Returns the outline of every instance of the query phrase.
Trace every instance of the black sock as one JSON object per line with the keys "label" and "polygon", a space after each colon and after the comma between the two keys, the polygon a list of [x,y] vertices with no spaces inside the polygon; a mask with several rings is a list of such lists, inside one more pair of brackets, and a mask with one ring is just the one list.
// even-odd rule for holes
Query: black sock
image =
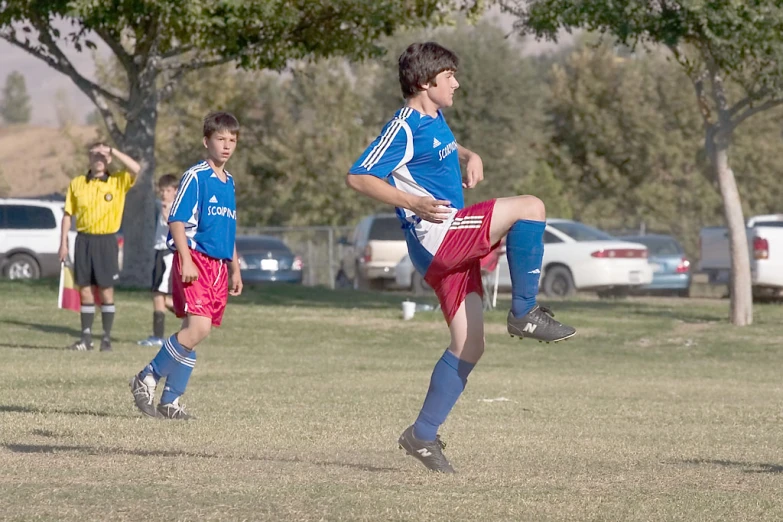
{"label": "black sock", "polygon": [[95,304],[86,304],[81,306],[80,312],[81,324],[81,340],[88,346],[92,341],[92,329],[95,313]]}
{"label": "black sock", "polygon": [[110,340],[111,331],[113,324],[115,313],[115,307],[113,303],[106,303],[101,306],[102,318],[102,324],[104,332],[103,338],[106,340]]}
{"label": "black sock", "polygon": [[165,327],[165,312],[158,311],[154,311],[153,316],[153,336],[160,339],[164,337]]}

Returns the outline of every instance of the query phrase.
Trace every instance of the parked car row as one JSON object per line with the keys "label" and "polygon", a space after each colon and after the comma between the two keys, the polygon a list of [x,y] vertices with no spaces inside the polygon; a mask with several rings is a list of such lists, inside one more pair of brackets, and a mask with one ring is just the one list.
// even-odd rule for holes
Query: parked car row
{"label": "parked car row", "polygon": [[[5,279],[37,279],[43,277],[55,277],[59,274],[60,264],[58,256],[61,223],[64,212],[64,203],[60,201],[0,198],[0,272]],[[238,236],[236,242],[244,284],[269,283],[279,282],[301,284],[303,280],[303,263],[301,257],[293,254],[281,239],[269,236]],[[76,231],[74,227],[68,232],[70,252],[74,252]],[[124,239],[120,232],[118,238],[120,267],[123,261]]]}
{"label": "parked car row", "polygon": [[[596,228],[574,221],[562,219],[548,219],[544,235],[545,248],[540,285],[541,292],[549,296],[568,297],[579,291],[595,291],[601,296],[626,295],[631,293],[667,291],[686,296],[691,283],[690,264],[681,245],[671,236],[658,235],[615,237]],[[429,287],[414,269],[409,257],[405,254],[395,268],[397,286],[420,294],[429,291]],[[499,288],[506,290],[511,289],[511,280],[506,255],[500,255],[497,264]]]}

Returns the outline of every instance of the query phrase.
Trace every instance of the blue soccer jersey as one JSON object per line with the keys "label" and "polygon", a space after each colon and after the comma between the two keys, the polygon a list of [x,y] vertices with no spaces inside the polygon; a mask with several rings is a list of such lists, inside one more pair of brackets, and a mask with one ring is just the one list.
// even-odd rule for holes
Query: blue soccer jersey
{"label": "blue soccer jersey", "polygon": [[[394,117],[386,124],[381,133],[365,151],[349,170],[350,174],[368,174],[385,179],[402,191],[419,196],[430,196],[436,199],[449,201],[452,208],[459,209],[464,207],[462,180],[457,150],[457,143],[440,110],[434,118],[409,107],[404,107],[397,111]],[[398,213],[407,227],[417,221],[409,210],[398,209]]]}
{"label": "blue soccer jersey", "polygon": [[[206,161],[202,161],[185,172],[182,178],[169,215],[169,222],[184,222],[189,247],[213,258],[231,260],[233,256],[236,232],[236,210],[234,181],[232,176],[226,171],[227,181],[223,182]],[[169,248],[175,249],[173,240],[169,232],[168,241]]]}

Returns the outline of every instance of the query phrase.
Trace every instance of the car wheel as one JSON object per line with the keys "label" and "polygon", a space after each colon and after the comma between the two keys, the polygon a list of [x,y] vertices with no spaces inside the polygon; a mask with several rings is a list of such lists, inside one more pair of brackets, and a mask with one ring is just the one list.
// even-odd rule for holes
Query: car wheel
{"label": "car wheel", "polygon": [[433,291],[431,287],[427,284],[422,275],[418,271],[414,270],[412,276],[412,288],[413,294],[417,296],[421,296],[429,294]]}
{"label": "car wheel", "polygon": [[4,269],[5,276],[9,279],[36,279],[40,278],[40,268],[36,260],[32,257],[26,254],[17,254],[12,256],[11,256]]}
{"label": "car wheel", "polygon": [[569,269],[564,266],[556,266],[546,269],[543,287],[544,293],[550,297],[567,297],[573,295],[576,290],[572,275]]}

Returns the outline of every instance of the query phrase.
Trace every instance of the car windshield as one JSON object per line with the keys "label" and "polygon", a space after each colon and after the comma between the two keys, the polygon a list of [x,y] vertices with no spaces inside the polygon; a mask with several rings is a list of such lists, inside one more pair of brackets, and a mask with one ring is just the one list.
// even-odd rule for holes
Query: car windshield
{"label": "car windshield", "polygon": [[763,221],[759,222],[755,222],[753,227],[783,227],[783,221]]}
{"label": "car windshield", "polygon": [[288,251],[287,246],[280,240],[276,238],[268,238],[264,237],[252,238],[248,238],[236,237],[236,246],[238,251],[265,250],[277,250]]}
{"label": "car windshield", "polygon": [[648,249],[650,256],[665,256],[670,255],[677,256],[681,255],[683,251],[679,244],[673,238],[665,237],[641,236],[639,237],[633,236],[635,237],[623,237],[622,240],[644,244]]}
{"label": "car windshield", "polygon": [[578,222],[568,221],[563,222],[548,222],[547,225],[567,235],[577,242],[588,241],[611,240],[615,238],[607,233],[593,227]]}
{"label": "car windshield", "polygon": [[401,223],[397,217],[384,217],[374,219],[369,234],[369,240],[394,241],[401,241],[405,239],[403,233]]}

